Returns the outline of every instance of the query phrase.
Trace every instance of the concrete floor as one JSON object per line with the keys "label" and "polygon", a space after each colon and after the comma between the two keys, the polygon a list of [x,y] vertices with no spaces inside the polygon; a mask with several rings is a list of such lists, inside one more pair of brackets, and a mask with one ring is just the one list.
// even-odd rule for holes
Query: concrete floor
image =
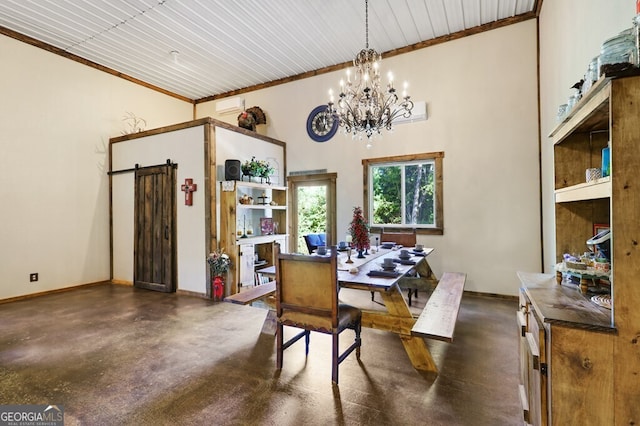
{"label": "concrete floor", "polygon": [[[160,293],[116,285],[99,285],[0,305],[0,404],[59,404],[65,408],[65,425],[500,425],[522,424],[518,390],[518,338],[515,317],[517,301],[464,295],[453,344],[426,340],[441,374],[434,380],[427,379],[412,368],[397,335],[364,328],[361,364],[352,354],[340,365],[340,386],[331,386],[330,336],[312,333],[310,355],[306,360],[302,341],[286,351],[282,373],[275,370],[275,337],[260,333],[267,311],[261,308],[213,302],[191,296]],[[369,293],[342,289],[341,300],[372,307]],[[413,307],[418,313],[427,297],[422,293]],[[346,330],[341,341],[347,346],[353,334]]]}

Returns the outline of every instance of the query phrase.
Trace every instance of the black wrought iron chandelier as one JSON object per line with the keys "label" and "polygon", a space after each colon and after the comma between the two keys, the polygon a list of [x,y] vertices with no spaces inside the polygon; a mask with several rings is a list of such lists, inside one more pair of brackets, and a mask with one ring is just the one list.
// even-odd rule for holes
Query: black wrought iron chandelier
{"label": "black wrought iron chandelier", "polygon": [[381,86],[380,69],[381,55],[376,50],[369,48],[368,29],[368,0],[365,0],[366,47],[358,53],[353,62],[355,70],[352,80],[350,68],[347,72],[347,81],[340,80],[340,93],[336,106],[332,90],[329,91],[330,99],[327,111],[337,117],[341,129],[344,133],[351,134],[354,139],[358,138],[362,139],[364,134],[367,138],[367,147],[371,147],[371,138],[381,135],[383,129],[392,130],[394,120],[400,117],[409,118],[414,105],[406,91],[407,83],[404,84],[401,101],[394,86],[392,73],[388,72],[388,81],[384,90]]}

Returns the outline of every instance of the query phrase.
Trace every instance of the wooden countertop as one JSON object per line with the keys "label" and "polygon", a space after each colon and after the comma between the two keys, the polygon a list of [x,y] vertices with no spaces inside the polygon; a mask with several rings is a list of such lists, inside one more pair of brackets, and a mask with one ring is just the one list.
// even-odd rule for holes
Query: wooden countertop
{"label": "wooden countertop", "polygon": [[555,274],[549,274],[518,272],[517,274],[522,284],[522,288],[530,300],[535,310],[545,323],[556,324],[574,328],[578,328],[615,333],[616,329],[613,325],[612,311],[597,305],[582,294],[577,286],[557,284]]}

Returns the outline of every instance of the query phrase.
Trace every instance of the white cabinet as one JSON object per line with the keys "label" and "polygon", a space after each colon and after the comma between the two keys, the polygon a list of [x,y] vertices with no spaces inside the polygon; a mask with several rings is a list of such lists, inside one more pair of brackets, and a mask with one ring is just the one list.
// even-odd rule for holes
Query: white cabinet
{"label": "white cabinet", "polygon": [[239,271],[238,273],[239,277],[238,282],[240,286],[252,286],[254,283],[254,269],[256,257],[254,244],[251,243],[247,244],[238,244],[239,252],[238,258],[239,260]]}

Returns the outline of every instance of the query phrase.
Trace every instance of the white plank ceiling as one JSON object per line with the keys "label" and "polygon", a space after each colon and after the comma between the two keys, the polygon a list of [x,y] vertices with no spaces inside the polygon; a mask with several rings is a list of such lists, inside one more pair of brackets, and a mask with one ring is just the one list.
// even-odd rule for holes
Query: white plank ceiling
{"label": "white plank ceiling", "polygon": [[[196,100],[310,72],[350,61],[365,45],[365,0],[11,0],[0,0],[0,26],[178,95]],[[537,0],[369,0],[369,46],[381,52],[387,52],[494,22],[531,13],[535,10]]]}

